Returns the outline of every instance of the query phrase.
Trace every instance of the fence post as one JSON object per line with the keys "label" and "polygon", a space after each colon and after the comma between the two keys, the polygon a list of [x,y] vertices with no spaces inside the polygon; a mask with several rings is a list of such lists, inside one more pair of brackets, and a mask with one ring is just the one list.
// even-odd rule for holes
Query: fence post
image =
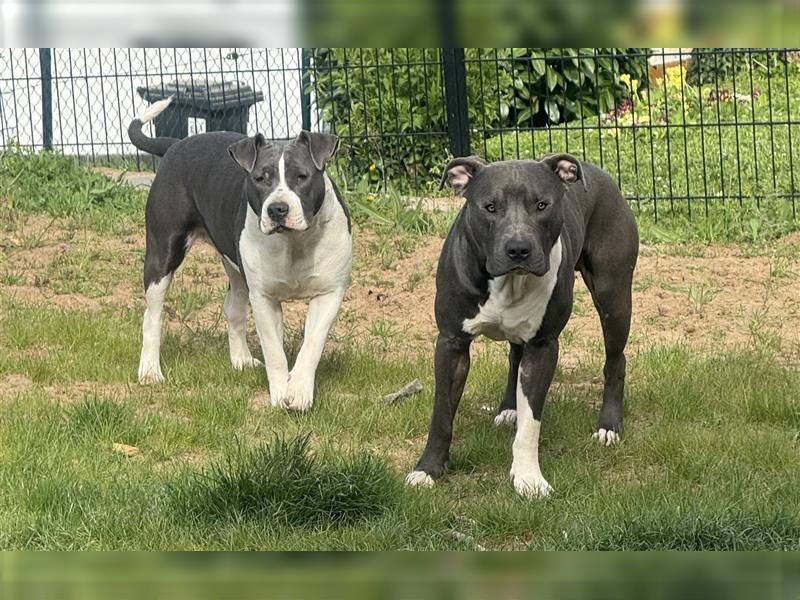
{"label": "fence post", "polygon": [[46,150],[52,150],[53,125],[52,102],[52,57],[50,48],[39,48],[39,54],[40,70],[42,86],[42,113],[43,135],[43,145]]}
{"label": "fence post", "polygon": [[309,89],[311,80],[310,75],[310,66],[311,62],[310,57],[311,54],[309,49],[303,48],[301,50],[301,107],[302,129],[309,131],[311,130],[311,108],[310,93]]}
{"label": "fence post", "polygon": [[447,116],[447,122],[451,153],[455,156],[466,156],[470,154],[469,120],[467,102],[466,73],[464,48],[441,48]]}

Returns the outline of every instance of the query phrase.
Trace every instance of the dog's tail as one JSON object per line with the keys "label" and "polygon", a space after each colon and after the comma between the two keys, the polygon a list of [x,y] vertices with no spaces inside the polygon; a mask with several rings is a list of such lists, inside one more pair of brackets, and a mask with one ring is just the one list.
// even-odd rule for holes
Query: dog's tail
{"label": "dog's tail", "polygon": [[149,106],[143,114],[131,122],[128,129],[129,140],[139,149],[162,158],[169,148],[180,140],[176,138],[168,137],[161,137],[151,138],[146,136],[142,131],[142,126],[146,123],[152,121],[168,107],[172,101],[173,96],[156,102]]}

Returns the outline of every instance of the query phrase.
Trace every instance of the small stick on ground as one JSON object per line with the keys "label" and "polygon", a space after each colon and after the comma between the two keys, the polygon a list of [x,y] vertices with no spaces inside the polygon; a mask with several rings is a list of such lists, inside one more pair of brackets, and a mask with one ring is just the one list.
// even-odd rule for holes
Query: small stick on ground
{"label": "small stick on ground", "polygon": [[422,391],[423,387],[419,379],[414,379],[414,380],[399,390],[383,397],[383,403],[387,405],[391,405],[406,397],[410,396]]}

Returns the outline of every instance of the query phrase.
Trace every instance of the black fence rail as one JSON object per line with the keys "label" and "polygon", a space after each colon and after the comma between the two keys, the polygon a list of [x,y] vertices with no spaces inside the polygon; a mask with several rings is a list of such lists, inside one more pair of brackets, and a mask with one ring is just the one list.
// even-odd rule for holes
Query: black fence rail
{"label": "black fence rail", "polygon": [[[167,95],[176,92],[176,105],[180,105],[166,125],[168,131],[181,130],[187,135],[198,133],[218,123],[244,131],[260,131],[273,138],[291,138],[302,126],[315,127],[310,121],[310,106],[303,104],[303,51],[299,49],[177,49],[45,49],[0,49],[0,145],[5,147],[15,143],[36,149],[51,148],[97,164],[131,163],[137,168],[152,168],[154,161],[144,159],[127,139],[127,126],[131,119],[142,112],[157,92]],[[244,104],[247,112],[239,119],[223,119],[224,113],[234,112]],[[202,111],[205,104],[206,114],[189,114]]]}
{"label": "black fence rail", "polygon": [[291,138],[302,128],[335,131],[343,140],[338,168],[350,186],[377,189],[390,186],[415,195],[435,194],[447,155],[479,154],[489,160],[538,157],[548,152],[568,151],[611,172],[630,201],[641,211],[706,214],[714,203],[734,201],[758,206],[766,199],[778,199],[787,216],[796,217],[795,203],[800,191],[800,92],[800,48],[686,49],[601,48],[397,49],[44,49],[0,51],[0,145],[55,149],[95,164],[153,168],[154,160],[139,154],[126,138],[127,122],[160,96],[175,94],[174,108],[154,125],[162,133],[185,135],[221,127],[278,138]]}

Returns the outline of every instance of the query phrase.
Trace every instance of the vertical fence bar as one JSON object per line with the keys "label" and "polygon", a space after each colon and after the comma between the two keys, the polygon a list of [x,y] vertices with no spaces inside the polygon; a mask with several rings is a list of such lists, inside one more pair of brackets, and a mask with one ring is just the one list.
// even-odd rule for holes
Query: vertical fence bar
{"label": "vertical fence bar", "polygon": [[[474,68],[477,68],[479,80],[479,92],[480,104],[479,108],[480,120],[480,138],[482,142],[482,146],[483,156],[488,159],[489,154],[487,142],[489,129],[486,119],[486,95],[484,81],[484,50],[479,48]],[[503,134],[499,135],[499,151],[500,149],[499,159],[504,160]]]}
{"label": "vertical fence bar", "polygon": [[311,130],[311,107],[310,84],[310,51],[305,48],[301,48],[301,94],[300,96],[302,129],[309,131]]}
{"label": "vertical fence bar", "polygon": [[[376,92],[378,115],[378,128],[376,145],[381,162],[384,168],[382,182],[384,193],[388,188],[389,183],[388,179],[387,158],[383,145],[385,123],[383,109],[383,101],[381,91],[381,65],[380,52],[378,48],[374,48],[374,63],[376,83]],[[329,87],[333,91],[332,69],[329,73]],[[332,104],[333,111],[335,116],[335,104]]]}
{"label": "vertical fence bar", "polygon": [[466,80],[465,55],[463,48],[442,48],[443,66],[447,114],[448,131],[450,138],[450,151],[455,156],[466,156],[470,154],[469,120],[468,114]]}
{"label": "vertical fence bar", "polygon": [[52,91],[52,56],[50,48],[40,48],[39,53],[40,71],[42,87],[42,114],[43,136],[43,144],[45,150],[52,150],[53,130]]}
{"label": "vertical fence bar", "polygon": [[796,203],[797,189],[795,182],[793,151],[792,126],[794,122],[792,118],[791,101],[792,96],[790,91],[789,80],[789,60],[783,60],[784,66],[783,72],[786,96],[786,109],[787,121],[789,170],[790,178],[790,195],[792,207],[792,218],[797,219]]}

